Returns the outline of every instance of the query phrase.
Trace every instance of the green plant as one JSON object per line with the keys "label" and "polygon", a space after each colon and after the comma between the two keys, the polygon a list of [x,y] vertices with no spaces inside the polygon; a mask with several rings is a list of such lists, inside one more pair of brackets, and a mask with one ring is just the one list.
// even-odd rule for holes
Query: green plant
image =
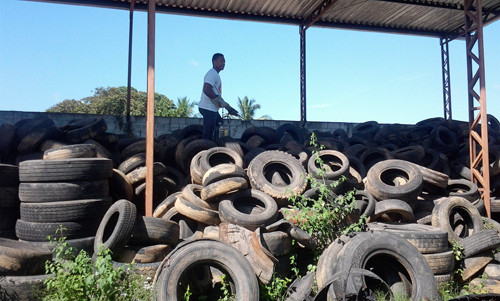
{"label": "green plant", "polygon": [[45,289],[42,293],[42,300],[58,301],[71,300],[79,301],[82,300],[102,301],[123,300],[152,300],[154,293],[153,286],[143,277],[133,272],[134,267],[132,264],[122,267],[114,268],[109,249],[100,248],[96,255],[94,260],[83,250],[75,255],[75,251],[66,241],[64,237],[54,240],[49,237],[54,247],[55,260],[46,262],[46,273],[52,275],[44,281]]}
{"label": "green plant", "polygon": [[345,181],[345,177],[341,177],[338,181],[326,181],[326,173],[327,167],[319,155],[319,152],[325,147],[322,145],[318,145],[316,136],[312,133],[310,143],[314,147],[313,154],[317,154],[316,158],[316,162],[319,167],[316,175],[306,174],[305,177],[310,187],[318,189],[318,195],[317,199],[308,198],[303,195],[293,195],[289,198],[292,208],[285,213],[286,218],[292,216],[297,221],[300,228],[301,228],[310,234],[317,244],[317,252],[320,253],[329,246],[333,240],[341,234],[345,234],[356,231],[361,231],[366,223],[366,217],[362,217],[354,221],[348,221],[348,218],[357,207],[354,198],[355,191],[353,190],[348,192],[343,195],[336,195],[332,192],[339,184]]}
{"label": "green plant", "polygon": [[235,299],[235,294],[231,292],[231,289],[229,284],[226,278],[228,277],[224,274],[221,277],[221,291],[223,296],[222,296],[217,300],[220,301],[234,301]]}

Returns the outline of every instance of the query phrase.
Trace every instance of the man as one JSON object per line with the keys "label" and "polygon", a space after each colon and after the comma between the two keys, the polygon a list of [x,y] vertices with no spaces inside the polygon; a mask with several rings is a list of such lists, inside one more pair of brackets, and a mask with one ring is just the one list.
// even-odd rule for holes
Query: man
{"label": "man", "polygon": [[222,123],[222,119],[218,111],[219,108],[226,108],[229,114],[239,116],[238,112],[222,99],[221,95],[222,87],[221,79],[219,73],[225,66],[225,59],[223,55],[219,53],[215,53],[212,58],[212,62],[213,68],[208,71],[204,78],[204,82],[202,92],[201,99],[198,104],[199,110],[203,118],[203,129],[202,138],[205,139],[215,141],[215,131],[217,124]]}

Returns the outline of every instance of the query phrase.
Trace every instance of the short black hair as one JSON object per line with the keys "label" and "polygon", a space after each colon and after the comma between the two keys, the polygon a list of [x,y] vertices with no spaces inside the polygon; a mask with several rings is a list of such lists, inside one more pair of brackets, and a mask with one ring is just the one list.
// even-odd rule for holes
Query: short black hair
{"label": "short black hair", "polygon": [[221,57],[223,57],[223,54],[219,53],[215,53],[212,58],[212,62],[213,62],[220,58]]}

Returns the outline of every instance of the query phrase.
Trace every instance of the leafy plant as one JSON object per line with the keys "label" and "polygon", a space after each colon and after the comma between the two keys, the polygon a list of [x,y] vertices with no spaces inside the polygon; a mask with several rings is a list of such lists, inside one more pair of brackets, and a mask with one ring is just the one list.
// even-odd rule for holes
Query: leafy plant
{"label": "leafy plant", "polygon": [[224,274],[221,277],[221,291],[223,296],[218,299],[218,301],[234,301],[235,299],[235,294],[231,292],[231,289],[229,284],[226,278],[228,277]]}
{"label": "leafy plant", "polygon": [[132,264],[117,268],[114,267],[109,249],[100,248],[96,255],[94,260],[83,250],[76,255],[76,251],[67,243],[64,237],[54,240],[49,237],[54,247],[55,261],[46,261],[46,273],[52,275],[44,281],[46,289],[42,292],[42,299],[48,301],[79,300],[100,300],[104,301],[123,300],[153,300],[154,289],[144,277],[134,273]]}

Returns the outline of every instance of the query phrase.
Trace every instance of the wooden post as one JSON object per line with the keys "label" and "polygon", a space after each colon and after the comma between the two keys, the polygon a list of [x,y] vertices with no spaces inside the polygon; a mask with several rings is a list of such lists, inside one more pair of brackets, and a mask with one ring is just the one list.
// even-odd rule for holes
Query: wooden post
{"label": "wooden post", "polygon": [[154,95],[155,91],[154,87],[155,79],[155,19],[155,0],[149,0],[148,5],[148,36],[147,59],[147,100],[146,133],[146,179],[145,202],[145,215],[151,217],[153,214],[153,177],[154,143]]}

